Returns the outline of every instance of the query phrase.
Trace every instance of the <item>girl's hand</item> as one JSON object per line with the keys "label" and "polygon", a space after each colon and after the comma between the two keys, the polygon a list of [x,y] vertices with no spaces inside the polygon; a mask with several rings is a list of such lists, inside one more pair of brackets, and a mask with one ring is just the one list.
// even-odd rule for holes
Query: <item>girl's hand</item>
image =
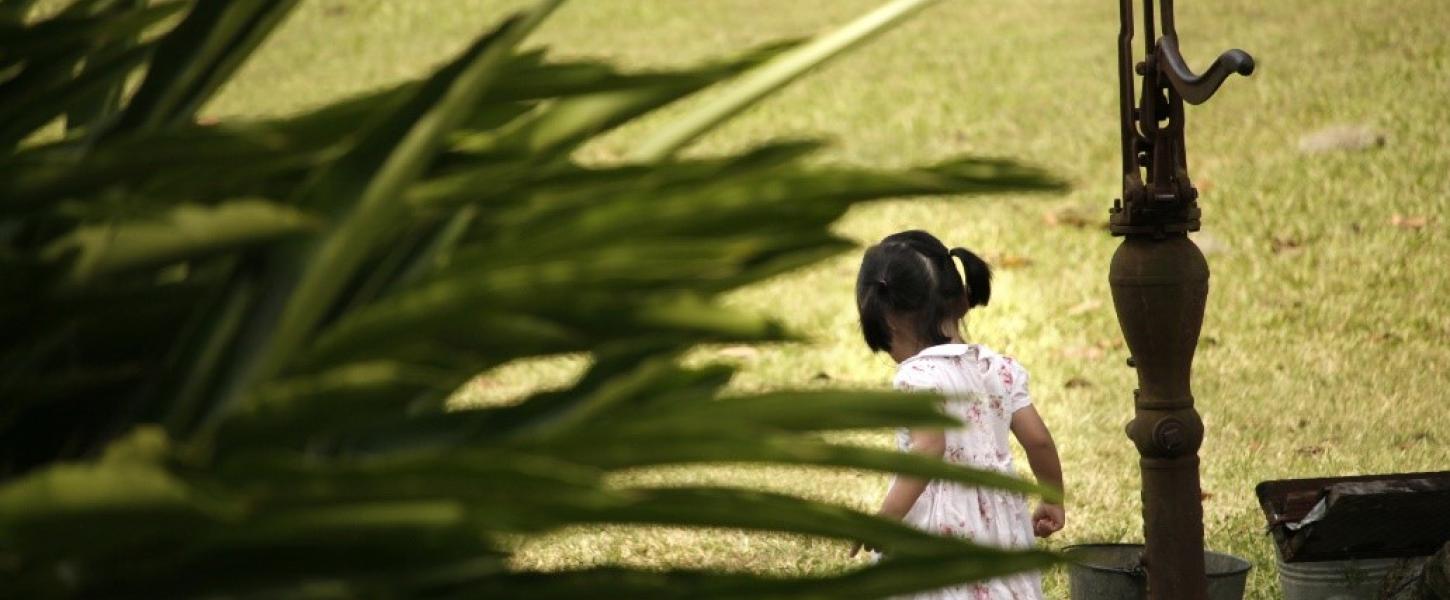
{"label": "girl's hand", "polygon": [[1065,527],[1065,512],[1063,506],[1046,503],[1041,503],[1034,512],[1032,520],[1035,536],[1042,538],[1046,538]]}

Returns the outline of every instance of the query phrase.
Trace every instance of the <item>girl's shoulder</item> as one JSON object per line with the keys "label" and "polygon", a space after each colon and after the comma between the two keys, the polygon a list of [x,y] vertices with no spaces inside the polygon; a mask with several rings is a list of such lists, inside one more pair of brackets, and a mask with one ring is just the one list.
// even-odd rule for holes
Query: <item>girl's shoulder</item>
{"label": "girl's shoulder", "polygon": [[977,351],[988,386],[998,390],[1008,401],[1009,414],[1031,403],[1028,391],[1028,373],[1025,367],[1012,356],[999,353],[987,347],[978,345]]}
{"label": "girl's shoulder", "polygon": [[901,363],[893,380],[893,387],[898,390],[942,393],[948,396],[961,395],[975,395],[999,399],[1009,414],[1032,403],[1028,391],[1028,375],[1026,369],[1012,357],[980,344],[947,344],[926,349]]}
{"label": "girl's shoulder", "polygon": [[1023,369],[1022,365],[1012,356],[999,352],[992,348],[981,344],[965,344],[969,349],[969,354],[976,358],[980,362],[994,369],[1006,368]]}
{"label": "girl's shoulder", "polygon": [[959,384],[963,372],[991,381],[1001,381],[1010,387],[1014,380],[1026,380],[1026,370],[1013,358],[982,344],[943,344],[927,348],[899,364],[893,384],[897,389],[933,389],[942,390],[945,385],[955,382]]}
{"label": "girl's shoulder", "polygon": [[1027,374],[1026,368],[1013,357],[982,344],[964,344],[946,344],[930,347],[901,363],[898,368],[896,383],[906,383],[911,387],[926,387],[949,375],[948,371],[954,368],[972,371],[989,379],[1002,381],[1009,388],[1017,381],[1025,381]]}
{"label": "girl's shoulder", "polygon": [[959,357],[963,356],[970,351],[967,344],[943,344],[926,348],[899,364],[893,382],[893,388],[900,390],[927,390],[944,391],[949,375],[948,371]]}

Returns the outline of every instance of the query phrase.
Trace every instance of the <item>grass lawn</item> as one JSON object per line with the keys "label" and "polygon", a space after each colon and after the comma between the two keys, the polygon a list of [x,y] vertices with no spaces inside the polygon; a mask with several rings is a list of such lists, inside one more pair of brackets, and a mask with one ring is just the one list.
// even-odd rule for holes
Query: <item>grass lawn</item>
{"label": "grass lawn", "polygon": [[[1243,46],[1260,61],[1252,80],[1232,79],[1209,105],[1189,108],[1190,163],[1203,197],[1204,230],[1198,239],[1214,272],[1194,389],[1207,427],[1202,466],[1208,544],[1253,561],[1249,598],[1277,597],[1273,553],[1251,490],[1261,480],[1289,477],[1443,469],[1450,465],[1450,271],[1450,236],[1450,2],[1407,0],[1383,6],[1339,0],[1179,2],[1183,52],[1200,68],[1221,49]],[[1035,401],[1059,441],[1071,498],[1068,527],[1051,545],[1141,539],[1135,452],[1121,430],[1131,413],[1132,381],[1112,311],[1105,271],[1117,241],[1097,226],[1117,190],[1115,1],[1027,0],[1023,2],[946,2],[771,99],[697,145],[697,152],[734,150],[777,136],[824,136],[837,142],[825,160],[892,165],[923,163],[964,153],[1017,157],[1050,167],[1075,183],[1069,195],[887,202],[857,208],[837,227],[863,243],[905,228],[923,228],[987,255],[998,267],[993,304],[970,317],[970,337],[1015,356],[1031,370]],[[418,73],[448,56],[518,1],[315,0],[304,5],[207,112],[233,116],[283,113]],[[562,54],[609,57],[637,67],[691,62],[770,40],[814,33],[873,7],[879,1],[773,2],[762,0],[591,0],[567,4],[536,38]],[[868,355],[855,328],[851,290],[857,256],[846,256],[734,295],[731,301],[776,315],[815,340],[801,345],[702,350],[698,359],[739,362],[738,388],[882,387],[893,371],[888,358]],[[608,563],[746,568],[781,573],[823,572],[849,567],[843,543],[726,531],[633,528],[567,532],[525,546],[519,560],[532,567],[559,568]],[[782,490],[871,510],[885,492],[886,478],[847,472],[725,467],[637,474],[638,479],[710,481]],[[558,380],[579,362],[562,359],[509,367],[480,379],[463,397],[482,402]],[[1297,149],[1301,135],[1335,124],[1367,124],[1385,133],[1385,146],[1362,152],[1304,154]],[[588,158],[607,160],[629,149],[637,129],[625,129],[587,149]],[[1064,577],[1049,576],[1049,596],[1066,598]],[[887,444],[886,433],[853,434],[864,443]]]}

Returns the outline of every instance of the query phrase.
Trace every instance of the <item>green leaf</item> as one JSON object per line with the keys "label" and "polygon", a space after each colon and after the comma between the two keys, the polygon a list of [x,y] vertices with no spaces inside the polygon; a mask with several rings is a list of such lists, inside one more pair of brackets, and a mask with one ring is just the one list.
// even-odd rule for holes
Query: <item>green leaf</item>
{"label": "green leaf", "polygon": [[1040,496],[1051,501],[1062,501],[1060,492],[998,472],[958,466],[915,454],[831,444],[798,436],[787,436],[741,430],[724,435],[704,425],[696,429],[654,435],[632,434],[579,433],[520,445],[532,451],[550,453],[568,461],[613,470],[638,467],[700,463],[751,463],[853,468],[949,481],[970,486],[982,486]]}
{"label": "green leaf", "polygon": [[389,241],[385,234],[408,215],[399,197],[423,172],[448,135],[467,116],[484,90],[494,83],[499,70],[516,45],[556,7],[560,0],[551,0],[523,16],[513,18],[471,46],[460,57],[438,72],[411,100],[369,133],[348,153],[301,191],[304,204],[337,209],[340,202],[354,200],[332,233],[316,244],[281,250],[290,269],[276,274],[259,306],[260,314],[274,315],[241,352],[232,382],[221,400],[231,406],[255,386],[276,376],[300,351],[367,255]]}
{"label": "green leaf", "polygon": [[652,376],[647,385],[635,385],[649,396],[631,398],[630,403],[672,400],[693,401],[694,397],[713,394],[727,382],[733,372],[733,368],[717,365],[697,370],[684,370],[672,367],[684,343],[677,340],[649,341],[605,345],[596,349],[593,364],[571,388],[534,394],[525,401],[509,406],[453,411],[395,425],[357,440],[349,449],[365,452],[372,450],[376,437],[404,438],[429,447],[451,447],[487,439],[504,440],[532,435],[555,424],[593,396],[612,388],[618,373],[636,370],[649,371]]}
{"label": "green leaf", "polygon": [[[201,525],[227,512],[228,508],[203,496],[149,457],[144,447],[165,443],[152,431],[142,431],[130,439],[130,452],[122,445],[109,459],[96,464],[55,466],[6,483],[0,490],[0,547],[38,557],[54,556],[58,553],[69,556],[102,555],[129,545],[144,545],[153,540],[174,539],[184,527]],[[171,527],[155,528],[156,521],[169,522]]]}
{"label": "green leaf", "polygon": [[563,462],[548,456],[504,450],[461,449],[447,454],[404,452],[358,457],[322,457],[273,449],[225,457],[213,472],[197,478],[198,487],[244,500],[258,517],[286,510],[316,509],[322,517],[324,507],[396,502],[450,501],[457,504],[468,526],[479,532],[538,532],[577,522],[579,518],[620,505],[630,499],[626,493],[604,488],[598,469]]}
{"label": "green leaf", "polygon": [[973,545],[959,538],[939,537],[903,524],[899,521],[870,516],[842,507],[813,502],[786,495],[745,489],[688,487],[684,488],[626,488],[628,502],[579,515],[579,521],[606,524],[631,524],[735,528],[803,534],[853,541],[860,541],[894,555],[939,555],[972,551]]}
{"label": "green leaf", "polygon": [[82,226],[47,246],[41,254],[44,259],[56,262],[67,261],[63,284],[71,286],[84,286],[106,277],[130,271],[203,258],[218,253],[315,231],[319,221],[298,210],[261,200],[245,199],[208,207],[182,205],[157,218]]}
{"label": "green leaf", "polygon": [[94,49],[136,37],[150,27],[188,7],[189,2],[164,2],[128,10],[120,10],[96,16],[58,16],[24,26],[6,25],[0,24],[0,66],[7,66],[80,48]]}
{"label": "green leaf", "polygon": [[[108,141],[82,153],[72,143],[62,142],[23,150],[8,160],[0,159],[0,211],[10,214],[28,214],[36,211],[66,209],[83,212],[92,208],[117,188],[131,191],[130,204],[167,206],[181,202],[212,202],[242,196],[278,197],[295,186],[295,182],[283,189],[277,182],[330,159],[329,148],[337,139],[307,137],[308,131],[293,131],[274,123],[182,128]],[[67,199],[90,201],[82,205],[58,202]]]}
{"label": "green leaf", "polygon": [[[779,52],[781,45],[772,46],[747,53],[739,59],[709,64],[690,70],[656,74],[619,75],[605,71],[597,72],[595,81],[582,85],[578,82],[568,87],[532,91],[537,95],[549,92],[560,97],[531,116],[520,120],[500,132],[487,136],[490,152],[527,156],[534,162],[542,162],[576,147],[599,134],[757,64]],[[526,78],[521,88],[531,92]]]}
{"label": "green leaf", "polygon": [[[692,204],[701,208],[711,200],[712,190],[752,185],[766,189],[770,184],[750,184],[791,169],[792,163],[820,147],[817,142],[790,142],[766,145],[741,155],[720,159],[677,162],[667,166],[633,165],[592,169],[569,167],[534,171],[518,187],[531,193],[523,201],[503,204],[495,219],[502,241],[514,242],[523,236],[508,231],[513,228],[536,227],[553,223],[568,229],[565,233],[583,234],[604,219],[598,213],[607,212],[610,224],[618,222],[625,207],[638,211],[641,203],[653,210],[661,206]],[[749,194],[759,189],[733,196],[736,205],[760,213],[772,211],[777,204]],[[672,220],[706,221],[683,209],[659,214]],[[560,246],[572,240],[541,239],[536,242]],[[656,220],[651,220],[651,231],[670,231]],[[637,211],[630,220],[637,231],[640,224]],[[716,228],[707,230],[717,234],[728,229]],[[559,220],[562,215],[578,215],[574,218]],[[729,229],[738,235],[747,230]],[[517,176],[513,171],[503,174]]]}
{"label": "green leaf", "polygon": [[621,431],[642,433],[663,431],[677,427],[696,427],[703,423],[723,430],[744,428],[782,432],[810,432],[891,427],[953,427],[961,424],[939,412],[939,398],[930,396],[923,398],[900,393],[851,391],[779,392],[680,403],[677,398],[649,403],[643,409],[648,416],[635,415],[633,411],[618,411],[609,417],[620,422]]}
{"label": "green leaf", "polygon": [[[6,77],[0,77],[0,111],[12,106],[27,106],[34,102],[42,93],[65,86],[74,76],[75,71],[86,55],[84,49],[72,48],[65,51],[31,61],[18,68],[18,73],[15,68],[7,69]],[[12,145],[0,146],[0,156],[9,155],[14,149]]]}
{"label": "green leaf", "polygon": [[30,8],[35,4],[36,0],[0,0],[0,22],[19,24],[25,21]]}
{"label": "green leaf", "polygon": [[136,46],[115,55],[102,62],[90,64],[76,77],[62,84],[14,102],[0,108],[0,147],[8,148],[13,147],[32,133],[72,108],[79,106],[82,102],[122,82],[129,73],[149,57],[153,49],[150,44]]}
{"label": "green leaf", "polygon": [[936,589],[950,585],[985,579],[1021,571],[1048,567],[1060,561],[1054,554],[1038,551],[984,551],[951,556],[884,561],[843,575],[822,577],[780,578],[756,575],[699,571],[650,571],[608,567],[577,571],[559,571],[543,573],[502,573],[494,576],[458,582],[456,592],[449,598],[507,597],[526,593],[529,598],[537,600],[568,599],[582,597],[625,600],[688,600],[748,598],[766,600],[809,598],[869,600]]}
{"label": "green leaf", "polygon": [[[694,239],[730,231],[734,235],[779,235],[783,241],[805,244],[803,237],[826,240],[822,226],[840,217],[854,202],[914,195],[935,195],[1060,189],[1060,184],[1039,170],[1000,160],[966,159],[924,169],[901,172],[885,172],[860,169],[805,168],[778,164],[760,164],[748,155],[734,164],[715,165],[717,172],[704,176],[706,165],[684,177],[652,177],[638,173],[634,183],[622,181],[615,185],[584,185],[532,196],[527,202],[503,206],[490,220],[505,241],[528,236],[532,253],[569,253],[582,246],[596,247],[626,240],[638,243],[651,237],[680,237]],[[640,222],[640,211],[647,210],[651,219]]]}
{"label": "green leaf", "polygon": [[800,40],[785,40],[765,44],[734,57],[710,62],[678,71],[654,72],[622,72],[605,62],[572,60],[563,62],[542,62],[542,51],[521,53],[503,72],[511,85],[490,90],[486,97],[489,102],[516,102],[565,97],[649,87],[689,87],[705,80],[716,81],[739,73],[763,63],[800,44]]}
{"label": "green leaf", "polygon": [[[272,448],[250,452],[233,453],[221,459],[211,472],[192,475],[198,486],[243,498],[259,508],[286,506],[297,507],[339,502],[355,503],[446,498],[465,501],[467,512],[482,508],[524,515],[533,510],[524,505],[512,509],[498,505],[511,502],[527,504],[540,502],[554,506],[575,506],[575,510],[616,505],[620,497],[602,486],[601,471],[592,467],[565,462],[547,455],[503,449],[463,449],[445,454],[401,453],[361,457],[341,456],[331,457]],[[539,509],[545,514],[532,518],[557,523],[560,519],[547,516],[548,510]],[[478,522],[487,523],[491,515],[477,515]]]}
{"label": "green leaf", "polygon": [[251,53],[296,5],[297,0],[234,0],[226,2],[196,2],[182,22],[159,41],[157,55],[136,93],[110,135],[171,127],[189,122],[200,107],[240,66]]}
{"label": "green leaf", "polygon": [[255,398],[226,419],[218,436],[228,445],[279,444],[306,439],[359,424],[369,424],[397,418],[409,401],[425,389],[444,395],[454,390],[446,384],[454,379],[454,375],[437,369],[389,361],[349,364],[317,374],[280,380],[261,389]]}
{"label": "green leaf", "polygon": [[[365,510],[384,513],[386,520],[346,506],[301,514],[284,513],[241,527],[230,528],[214,536],[201,537],[193,545],[142,554],[135,558],[87,564],[88,584],[79,597],[177,598],[222,597],[265,599],[331,599],[412,597],[439,577],[498,573],[507,570],[507,555],[469,529],[456,505],[441,503],[397,503]],[[330,516],[328,527],[310,521]],[[352,520],[339,522],[339,517],[351,512]]]}
{"label": "green leaf", "polygon": [[541,161],[562,153],[607,130],[707,85],[710,81],[689,81],[683,83],[600,92],[587,95],[559,99],[531,117],[518,120],[495,136],[491,134],[487,147],[490,152],[528,156]]}
{"label": "green leaf", "polygon": [[693,140],[786,84],[844,51],[893,26],[914,12],[932,4],[936,0],[893,0],[839,29],[786,52],[745,75],[739,82],[723,91],[720,96],[689,112],[637,146],[631,158],[638,162],[654,162],[666,159]]}
{"label": "green leaf", "polygon": [[214,393],[224,360],[230,359],[230,345],[240,334],[245,323],[245,316],[258,295],[257,272],[259,268],[255,263],[244,263],[234,269],[227,269],[231,286],[212,286],[210,297],[195,307],[180,338],[172,347],[160,381],[135,414],[137,419],[161,421],[172,435],[179,437],[192,426],[208,405],[209,395]]}
{"label": "green leaf", "polygon": [[[464,352],[488,358],[491,362],[471,364],[476,371],[522,356],[580,351],[608,343],[669,335],[697,342],[781,341],[788,336],[774,320],[730,310],[691,294],[642,294],[633,298],[607,292],[577,293],[569,298],[567,284],[547,288],[522,278],[513,285],[495,285],[496,281],[475,281],[462,278],[432,284],[401,293],[351,314],[322,332],[298,360],[298,368],[310,370],[347,361],[406,356],[431,349]],[[523,278],[535,273],[518,273]]]}
{"label": "green leaf", "polygon": [[[120,111],[123,91],[126,83],[125,79],[117,79],[80,99],[65,115],[65,125],[67,133],[84,129],[91,138],[100,134],[101,126]],[[142,32],[138,31],[134,34],[117,38],[99,48],[87,59],[82,71],[77,77],[85,78],[115,57],[122,55],[139,43]],[[120,0],[111,4],[107,13],[108,18],[145,7],[145,0]]]}
{"label": "green leaf", "polygon": [[[728,368],[688,371],[676,367],[671,360],[651,360],[643,363],[640,367],[592,385],[587,394],[582,394],[546,426],[529,432],[529,436],[550,440],[567,440],[593,429],[612,414],[623,412],[647,413],[652,412],[647,404],[665,404],[664,398],[671,398],[678,402],[681,396],[711,397],[727,382],[733,370]],[[656,395],[662,398],[655,400]]]}
{"label": "green leaf", "polygon": [[468,526],[467,513],[458,502],[433,500],[343,504],[269,511],[227,526],[177,531],[164,522],[149,523],[154,528],[174,531],[187,537],[165,545],[137,548],[129,555],[90,560],[63,560],[26,574],[76,574],[45,587],[67,589],[73,597],[149,597],[344,598],[404,595],[441,575],[460,573],[475,576],[498,573],[505,568],[503,553]]}

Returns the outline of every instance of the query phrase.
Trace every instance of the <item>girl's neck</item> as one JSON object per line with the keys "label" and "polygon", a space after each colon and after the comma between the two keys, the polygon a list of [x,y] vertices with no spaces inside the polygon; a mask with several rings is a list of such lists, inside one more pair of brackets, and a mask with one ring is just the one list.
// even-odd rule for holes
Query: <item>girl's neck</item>
{"label": "girl's neck", "polygon": [[965,343],[962,333],[962,323],[959,319],[943,323],[941,332],[949,339],[948,343],[959,344]]}
{"label": "girl's neck", "polygon": [[[898,345],[894,344],[890,353],[895,362],[900,363],[918,354],[932,345],[923,343],[915,339],[899,345],[900,350],[896,350]],[[948,338],[947,344],[962,344],[966,343],[960,332],[960,323],[943,323],[941,333]]]}

